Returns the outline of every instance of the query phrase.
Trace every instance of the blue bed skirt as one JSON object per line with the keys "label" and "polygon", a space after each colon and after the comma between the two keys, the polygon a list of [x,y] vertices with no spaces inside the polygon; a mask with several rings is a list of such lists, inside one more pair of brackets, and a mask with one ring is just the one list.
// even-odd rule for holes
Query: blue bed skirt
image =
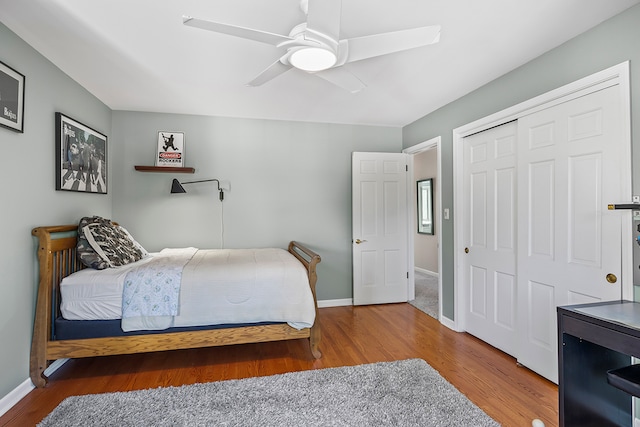
{"label": "blue bed skirt", "polygon": [[248,326],[260,326],[264,325],[277,324],[277,322],[268,322],[248,324],[234,324],[214,325],[191,327],[176,327],[163,330],[149,330],[125,332],[121,329],[121,320],[110,320],[72,321],[59,317],[54,321],[53,340],[60,340],[81,339],[92,338],[117,337],[139,335],[159,334],[177,332],[208,330]]}

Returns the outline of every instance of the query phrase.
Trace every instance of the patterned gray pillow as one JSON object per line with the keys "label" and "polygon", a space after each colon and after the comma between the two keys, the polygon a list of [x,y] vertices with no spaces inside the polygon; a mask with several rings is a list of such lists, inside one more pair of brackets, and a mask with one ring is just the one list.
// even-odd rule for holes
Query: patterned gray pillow
{"label": "patterned gray pillow", "polygon": [[86,265],[92,268],[101,269],[125,265],[140,260],[149,254],[131,236],[124,228],[114,224],[109,220],[99,217],[93,217],[85,217],[80,221],[78,235],[78,248],[82,247],[82,252],[78,249],[81,261]]}
{"label": "patterned gray pillow", "polygon": [[109,267],[109,263],[99,256],[91,246],[84,234],[84,227],[90,224],[111,224],[110,220],[97,216],[93,216],[91,217],[84,217],[80,220],[77,232],[77,255],[82,263],[87,267],[101,270]]}

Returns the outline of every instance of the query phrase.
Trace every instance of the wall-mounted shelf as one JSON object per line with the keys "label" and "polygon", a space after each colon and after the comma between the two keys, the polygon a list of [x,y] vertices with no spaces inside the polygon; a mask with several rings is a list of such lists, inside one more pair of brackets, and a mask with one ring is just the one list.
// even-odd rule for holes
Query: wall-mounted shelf
{"label": "wall-mounted shelf", "polygon": [[136,171],[147,172],[161,172],[170,173],[168,172],[175,173],[194,173],[196,168],[188,167],[168,167],[160,166],[162,167],[154,166],[149,166],[135,165],[134,167]]}

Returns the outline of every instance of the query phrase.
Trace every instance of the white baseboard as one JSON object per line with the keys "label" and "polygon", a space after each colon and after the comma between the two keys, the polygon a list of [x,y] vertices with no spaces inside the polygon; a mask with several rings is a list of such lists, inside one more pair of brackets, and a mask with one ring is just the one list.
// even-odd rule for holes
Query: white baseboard
{"label": "white baseboard", "polygon": [[448,318],[441,315],[439,320],[441,324],[450,329],[457,332],[462,332],[457,326],[456,322]]}
{"label": "white baseboard", "polygon": [[16,404],[31,391],[34,387],[30,379],[26,379],[17,387],[10,392],[0,400],[0,416],[4,415],[4,414]]}
{"label": "white baseboard", "polygon": [[431,276],[438,277],[439,275],[439,273],[438,272],[434,272],[429,270],[417,267],[414,267],[414,270],[423,274],[429,275]]}
{"label": "white baseboard", "polygon": [[346,299],[326,300],[319,300],[318,303],[318,307],[320,308],[331,307],[344,306],[348,306],[353,305],[353,300],[350,298]]}
{"label": "white baseboard", "polygon": [[[29,378],[25,380],[17,387],[10,392],[0,400],[0,416],[3,415],[36,387],[34,385]],[[68,358],[55,360],[45,371],[45,375],[49,376],[69,360]]]}
{"label": "white baseboard", "polygon": [[70,359],[68,358],[64,358],[62,359],[58,359],[54,361],[45,369],[44,373],[47,377],[51,375],[52,374]]}

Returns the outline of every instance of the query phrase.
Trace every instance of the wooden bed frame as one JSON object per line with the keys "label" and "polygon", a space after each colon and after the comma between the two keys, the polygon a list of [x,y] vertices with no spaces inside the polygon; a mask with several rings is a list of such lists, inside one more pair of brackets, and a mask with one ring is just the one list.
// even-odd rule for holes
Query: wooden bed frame
{"label": "wooden bed frame", "polygon": [[319,255],[294,241],[290,242],[288,250],[306,267],[315,304],[316,316],[314,325],[310,328],[298,330],[285,323],[206,330],[172,332],[156,334],[80,339],[56,340],[53,329],[54,319],[59,315],[60,293],[59,284],[63,278],[86,267],[76,258],[76,240],[77,225],[35,227],[31,233],[38,238],[39,281],[30,359],[30,377],[36,387],[45,387],[47,380],[44,371],[52,360],[66,358],[75,358],[160,351],[286,340],[305,338],[309,339],[311,352],[314,358],[320,358],[321,354],[318,348],[321,338],[321,334],[315,286],[317,281],[316,266],[321,260]]}

